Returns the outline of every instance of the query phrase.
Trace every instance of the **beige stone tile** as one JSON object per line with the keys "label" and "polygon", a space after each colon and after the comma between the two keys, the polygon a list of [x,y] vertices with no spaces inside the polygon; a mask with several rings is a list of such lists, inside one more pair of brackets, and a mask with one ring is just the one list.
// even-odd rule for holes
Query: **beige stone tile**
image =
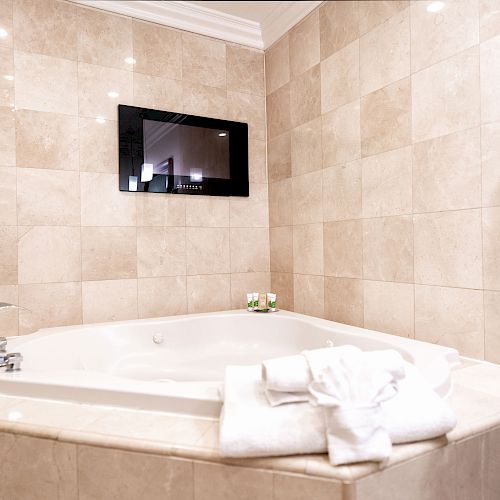
{"label": "beige stone tile", "polygon": [[500,9],[496,0],[479,0],[480,28],[480,40],[483,41],[499,34],[500,34]]}
{"label": "beige stone tile", "polygon": [[159,317],[183,314],[187,314],[187,301],[186,276],[174,276],[171,277],[140,278],[138,281],[138,310],[139,318]]}
{"label": "beige stone tile", "polygon": [[360,101],[356,100],[322,116],[322,130],[323,168],[325,168],[359,158],[361,154],[360,123]]}
{"label": "beige stone tile", "polygon": [[366,328],[411,338],[414,337],[414,284],[372,281],[364,280],[364,327]]}
{"label": "beige stone tile", "polygon": [[262,52],[241,46],[228,44],[226,47],[227,73],[227,89],[231,91],[247,93],[262,96],[265,94],[264,80],[264,54]]}
{"label": "beige stone tile", "polygon": [[292,180],[289,178],[280,181],[269,183],[269,223],[270,227],[287,226],[291,226],[293,222],[292,220],[293,212],[293,206],[291,194],[292,192]]}
{"label": "beige stone tile", "polygon": [[481,118],[482,122],[490,122],[500,120],[500,106],[499,102],[500,96],[500,91],[498,88],[498,80],[500,73],[496,66],[500,53],[500,36],[496,36],[480,45],[480,74],[481,96]]}
{"label": "beige stone tile", "polygon": [[14,166],[16,159],[15,136],[15,127],[14,114],[9,107],[0,107],[0,161],[2,165],[9,166]]}
{"label": "beige stone tile", "polygon": [[[118,120],[118,104],[127,104],[131,105],[133,102],[133,79],[132,72],[113,68],[109,68],[80,62],[78,65],[78,108],[79,115],[96,118],[102,118],[110,120]],[[117,93],[119,97],[113,97],[107,94],[111,92]]]}
{"label": "beige stone tile", "polygon": [[483,298],[483,290],[473,290],[416,285],[415,290],[415,339],[457,348],[461,355],[482,359],[484,355]]}
{"label": "beige stone tile", "polygon": [[16,199],[17,171],[15,167],[0,167],[0,225],[15,225],[17,222],[17,216]]}
{"label": "beige stone tile", "polygon": [[16,158],[18,167],[25,167],[67,170],[78,170],[78,118],[75,116],[26,110],[19,110],[15,113],[16,123]]}
{"label": "beige stone tile", "polygon": [[320,46],[319,23],[319,10],[314,10],[311,14],[290,30],[289,35],[289,45],[290,69],[291,77],[294,78],[314,66],[320,62]]}
{"label": "beige stone tile", "polygon": [[294,226],[293,231],[293,249],[294,273],[307,274],[322,275],[324,267],[323,262],[323,223],[316,223],[314,224],[309,224]]}
{"label": "beige stone tile", "polygon": [[483,258],[484,288],[494,290],[500,290],[500,240],[498,232],[500,225],[500,207],[494,208],[486,208],[482,210],[482,217],[483,227],[482,231],[483,237]]}
{"label": "beige stone tile", "polygon": [[482,478],[483,474],[483,460],[484,438],[483,434],[457,442],[455,446],[456,448],[457,471],[456,476],[456,500],[466,500],[472,498],[484,498],[482,490],[483,482]]}
{"label": "beige stone tile", "polygon": [[17,109],[29,109],[37,111],[42,111],[76,115],[78,111],[77,66],[76,62],[44,55],[34,54],[16,51],[14,55],[15,71],[15,105]]}
{"label": "beige stone tile", "polygon": [[290,108],[291,104],[290,97],[290,84],[286,84],[267,96],[266,115],[267,113],[267,129],[268,139],[271,139],[291,129],[291,123]]}
{"label": "beige stone tile", "polygon": [[12,47],[13,43],[13,4],[14,0],[3,0],[0,4],[0,23],[1,27],[5,29],[7,33],[5,37],[0,40],[0,45],[6,47]]}
{"label": "beige stone tile", "polygon": [[229,199],[227,198],[205,197],[200,196],[187,200],[186,205],[186,225],[194,227],[229,227]]}
{"label": "beige stone tile", "polygon": [[365,0],[359,3],[359,23],[360,35],[363,35],[409,6],[409,1],[393,0],[383,1],[385,0]]}
{"label": "beige stone tile", "polygon": [[[82,208],[81,221],[83,226],[136,226],[136,214],[135,193],[127,193],[118,191],[118,174],[80,172],[81,199],[81,210]],[[107,202],[102,204],[103,200]]]}
{"label": "beige stone tile", "polygon": [[[266,291],[270,290],[270,272],[247,272],[243,273],[231,273],[231,309],[247,309],[247,293],[255,291]],[[198,446],[201,443],[197,443]]]}
{"label": "beige stone tile", "polygon": [[8,47],[2,47],[0,41],[0,74],[4,76],[0,81],[0,106],[12,107],[13,108],[15,104],[14,93],[14,87],[15,81],[4,77],[9,76],[14,76],[14,54],[12,48]]}
{"label": "beige stone tile", "polygon": [[231,500],[237,498],[240,500],[273,500],[273,474],[270,472],[254,469],[199,462],[194,462],[194,497],[198,500]]}
{"label": "beige stone tile", "polygon": [[184,113],[217,118],[225,118],[227,115],[227,93],[224,89],[206,86],[200,84],[184,82],[183,87],[183,101]]}
{"label": "beige stone tile", "polygon": [[322,318],[324,315],[324,284],[325,278],[322,276],[299,274],[294,274],[294,282],[293,286],[294,300],[294,311],[299,313]]}
{"label": "beige stone tile", "polygon": [[196,228],[186,228],[186,245],[187,275],[227,273],[230,272],[230,234],[228,228],[206,228],[196,227]]}
{"label": "beige stone tile", "polygon": [[408,76],[410,72],[410,17],[408,8],[397,13],[365,35],[360,38],[360,86],[361,94],[365,95]]}
{"label": "beige stone tile", "polygon": [[329,277],[325,277],[325,318],[337,322],[358,326],[363,326],[363,284],[362,280],[346,278]]}
{"label": "beige stone tile", "polygon": [[71,282],[68,283],[28,284],[19,286],[19,305],[24,308],[19,311],[19,334],[29,334],[42,328],[82,324],[82,301],[81,282]]}
{"label": "beige stone tile", "polygon": [[[6,337],[18,335],[18,324],[19,322],[18,309],[10,308],[6,309],[3,309],[1,314],[0,331],[0,335]],[[0,285],[0,301],[18,305],[18,285]]]}
{"label": "beige stone tile", "polygon": [[305,174],[312,171],[321,170],[322,166],[322,125],[321,116],[313,120],[293,129],[291,133],[291,169],[294,176]]}
{"label": "beige stone tile", "polygon": [[46,225],[80,225],[80,189],[78,172],[69,172],[57,170],[37,169],[29,169],[19,169],[17,176],[17,209],[19,225],[35,225],[39,226]]}
{"label": "beige stone tile", "polygon": [[288,273],[271,272],[271,288],[277,296],[277,307],[281,309],[293,311],[294,307],[294,295],[293,274]]}
{"label": "beige stone tile", "polygon": [[265,68],[266,90],[266,95],[270,94],[290,81],[289,48],[289,36],[288,33],[271,47],[265,51]]}
{"label": "beige stone tile", "polygon": [[362,162],[362,208],[364,217],[375,217],[408,214],[412,212],[412,159],[410,146],[364,158]]}
{"label": "beige stone tile", "polygon": [[96,280],[137,278],[137,229],[127,227],[82,227],[81,231],[82,259],[82,279],[86,281]]}
{"label": "beige stone tile", "polygon": [[168,111],[183,112],[183,87],[181,81],[172,79],[147,75],[140,73],[133,73],[133,101],[135,106]]}
{"label": "beige stone tile", "polygon": [[269,272],[270,268],[270,253],[269,232],[269,228],[230,228],[230,269],[231,273],[264,272]]}
{"label": "beige stone tile", "polygon": [[230,197],[230,227],[268,227],[269,222],[268,207],[268,193],[267,184],[261,183],[250,183],[249,188],[249,197]]}
{"label": "beige stone tile", "polygon": [[359,41],[356,40],[321,62],[321,109],[322,113],[326,113],[355,100],[360,97],[359,76]]}
{"label": "beige stone tile", "polygon": [[412,104],[413,108],[412,127],[413,141],[419,141],[451,133],[460,130],[473,127],[478,125],[480,116],[479,65],[479,51],[476,46],[430,67],[412,75]]}
{"label": "beige stone tile", "polygon": [[23,284],[61,282],[72,282],[81,280],[81,260],[80,227],[44,227],[36,226],[19,228],[18,243],[19,283]]}
{"label": "beige stone tile", "polygon": [[6,285],[17,284],[18,280],[18,259],[17,236],[17,228],[14,226],[4,226],[0,228],[0,285]]}
{"label": "beige stone tile", "polygon": [[328,276],[355,278],[363,278],[363,220],[347,220],[345,221],[329,222],[324,224],[324,274]]}
{"label": "beige stone tile", "polygon": [[360,161],[354,161],[344,165],[340,165],[323,170],[323,213],[325,221],[351,219],[361,217],[362,211],[361,163]]}
{"label": "beige stone tile", "polygon": [[268,140],[267,145],[268,176],[269,182],[273,182],[291,177],[292,173],[291,166],[291,133],[287,131],[280,135],[272,139]]}
{"label": "beige stone tile", "polygon": [[134,71],[154,76],[166,77],[179,80],[182,75],[182,49],[181,32],[177,31],[152,23],[133,20],[133,45],[134,53],[133,57],[137,60],[134,66]]}
{"label": "beige stone tile", "polygon": [[79,9],[70,3],[60,2],[52,0],[41,0],[37,1],[27,0],[16,0],[13,4],[13,15],[16,50],[75,60],[77,59],[77,38],[78,26],[77,13]]}
{"label": "beige stone tile", "polygon": [[[1,435],[2,446],[0,450],[2,463],[2,474],[12,490],[10,495],[13,500],[29,499],[34,500],[44,500],[49,498],[55,500],[78,500],[76,446],[72,444],[59,442],[55,440],[43,439],[7,433]],[[30,477],[30,481],[26,481],[26,474]],[[21,462],[24,467],[18,467]]]}
{"label": "beige stone tile", "polygon": [[493,500],[499,496],[500,492],[500,481],[496,472],[498,469],[499,462],[498,451],[498,445],[500,441],[500,431],[498,427],[485,435],[485,453],[484,462],[486,470],[482,472],[486,477],[484,487],[485,496],[486,500]]}
{"label": "beige stone tile", "polygon": [[411,216],[399,216],[395,217],[385,217],[363,220],[363,275],[365,279],[412,283],[414,274],[413,263],[413,225]]}
{"label": "beige stone tile", "polygon": [[342,492],[343,490],[341,483],[336,481],[323,479],[315,477],[307,477],[303,476],[279,473],[274,473],[274,500],[304,500],[308,498],[314,498],[314,500],[343,500]]}
{"label": "beige stone tile", "polygon": [[427,8],[431,1],[412,2],[411,9],[411,26],[412,72],[418,71],[435,63],[443,60],[473,46],[479,42],[479,12],[477,0],[457,0],[443,4],[444,8],[435,13],[429,12]]}
{"label": "beige stone tile", "polygon": [[305,174],[292,178],[293,219],[293,224],[304,224],[318,222],[322,222],[323,218],[322,209],[322,176],[315,172]]}
{"label": "beige stone tile", "polygon": [[117,173],[118,169],[118,137],[117,122],[91,118],[80,117],[78,120],[79,153],[79,163],[80,171],[90,172]]}
{"label": "beige stone tile", "polygon": [[101,448],[85,446],[78,446],[78,474],[79,496],[80,500],[96,500],[102,498],[103,488],[108,492],[108,499],[132,500],[140,496],[144,496],[152,500],[169,499],[187,500],[193,498],[193,466],[191,461],[160,456]]}
{"label": "beige stone tile", "polygon": [[432,285],[451,286],[470,288],[482,288],[481,211],[477,209],[452,212],[445,212],[430,214],[414,215],[415,283]]}
{"label": "beige stone tile", "polygon": [[188,313],[197,313],[226,310],[230,308],[230,274],[213,274],[207,275],[187,276],[187,283]]}
{"label": "beige stone tile", "polygon": [[418,143],[413,146],[413,212],[427,212],[460,209],[477,207],[481,205],[481,164],[480,131],[479,127]]}
{"label": "beige stone tile", "polygon": [[184,275],[186,272],[186,230],[181,227],[138,227],[137,232],[137,272],[139,277],[154,277]]}
{"label": "beige stone tile", "polygon": [[89,323],[115,321],[134,319],[138,318],[137,305],[137,279],[125,279],[121,280],[114,280],[82,282],[83,323]]}
{"label": "beige stone tile", "polygon": [[283,227],[278,227],[270,228],[269,232],[270,240],[270,267],[271,271],[282,273],[289,273],[293,272],[293,226],[285,226]]}
{"label": "beige stone tile", "polygon": [[268,181],[267,163],[266,156],[266,141],[262,140],[250,139],[249,142],[249,183],[267,183]]}
{"label": "beige stone tile", "polygon": [[359,2],[353,1],[342,1],[340,2],[326,2],[319,8],[320,18],[320,28],[321,58],[322,60],[344,47],[359,37]]}
{"label": "beige stone tile", "polygon": [[485,360],[500,364],[500,292],[488,291],[484,291],[484,298],[485,330]]}
{"label": "beige stone tile", "polygon": [[500,122],[497,122],[481,126],[481,143],[482,165],[482,202],[483,206],[487,206],[500,205],[500,170],[498,167],[500,160]]}
{"label": "beige stone tile", "polygon": [[408,145],[411,141],[411,85],[409,77],[364,96],[361,100],[361,150],[363,157],[402,147]]}
{"label": "beige stone tile", "polygon": [[232,92],[228,92],[227,97],[228,114],[227,118],[234,121],[238,121],[248,123],[248,130],[249,138],[260,140],[266,140],[266,124],[265,97],[249,94]]}
{"label": "beige stone tile", "polygon": [[[186,225],[187,200],[183,197],[172,195],[149,193],[135,193],[136,200],[137,220],[137,226],[162,226],[181,227]],[[195,200],[188,200],[190,204],[195,203]]]}
{"label": "beige stone tile", "polygon": [[291,126],[295,127],[311,120],[321,115],[321,86],[320,65],[318,64],[291,81],[290,86],[290,108]]}

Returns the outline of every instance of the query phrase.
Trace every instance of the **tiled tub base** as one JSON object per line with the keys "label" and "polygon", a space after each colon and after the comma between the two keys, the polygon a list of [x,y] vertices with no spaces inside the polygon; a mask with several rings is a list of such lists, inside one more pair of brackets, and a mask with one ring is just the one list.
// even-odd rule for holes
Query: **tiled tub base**
{"label": "tiled tub base", "polygon": [[448,444],[412,459],[350,481],[342,481],[314,476],[245,466],[220,463],[187,459],[159,454],[138,452],[110,447],[95,446],[62,441],[56,438],[42,438],[7,432],[0,433],[0,475],[10,500],[136,500],[140,498],[151,500],[498,500],[500,496],[500,426],[489,431],[464,440]]}

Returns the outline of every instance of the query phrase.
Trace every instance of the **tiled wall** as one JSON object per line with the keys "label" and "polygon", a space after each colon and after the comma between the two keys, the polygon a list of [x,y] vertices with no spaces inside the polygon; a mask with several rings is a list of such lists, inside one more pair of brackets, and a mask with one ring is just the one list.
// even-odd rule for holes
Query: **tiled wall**
{"label": "tiled wall", "polygon": [[500,362],[500,5],[498,0],[444,0],[445,8],[437,13],[428,12],[428,1],[330,1],[323,4],[266,52],[269,200],[272,286],[279,295],[281,306],[317,316],[459,348],[464,355]]}
{"label": "tiled wall", "polygon": [[[0,42],[0,300],[18,303],[32,312],[0,311],[1,334],[24,334],[41,327],[244,307],[248,290],[269,288],[269,246],[265,127],[264,58],[261,52],[57,0],[0,0],[0,25],[8,34]],[[118,191],[117,103],[156,108],[248,122],[250,139],[250,198],[224,198],[122,193]],[[119,98],[109,98],[108,91],[119,92]],[[132,56],[137,62],[133,66],[124,61]]]}

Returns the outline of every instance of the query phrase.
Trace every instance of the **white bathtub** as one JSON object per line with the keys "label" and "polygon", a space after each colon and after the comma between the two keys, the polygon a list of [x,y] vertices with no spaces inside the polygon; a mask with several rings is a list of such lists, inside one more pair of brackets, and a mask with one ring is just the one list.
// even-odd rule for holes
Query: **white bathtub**
{"label": "white bathtub", "polygon": [[229,364],[256,364],[267,358],[297,353],[303,350],[332,345],[353,344],[364,350],[394,348],[418,367],[439,394],[446,395],[450,389],[450,367],[459,360],[457,350],[284,311],[271,314],[250,313],[245,310],[57,328],[44,329],[27,336],[9,338],[8,351],[20,351],[24,358],[21,372],[0,373],[0,394],[110,405],[211,417],[218,416],[221,404],[219,388],[223,379],[224,367]]}

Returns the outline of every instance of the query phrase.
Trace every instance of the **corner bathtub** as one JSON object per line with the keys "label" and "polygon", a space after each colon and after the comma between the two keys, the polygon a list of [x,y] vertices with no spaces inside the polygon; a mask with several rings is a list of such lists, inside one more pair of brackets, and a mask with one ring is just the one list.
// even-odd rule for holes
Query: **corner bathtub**
{"label": "corner bathtub", "polygon": [[453,349],[284,311],[268,314],[251,313],[246,311],[230,311],[226,312],[200,314],[79,326],[44,329],[30,335],[9,338],[8,352],[21,352],[24,358],[21,372],[0,373],[0,394],[160,411],[210,417],[218,416],[221,405],[220,391],[226,364],[256,364],[267,358],[298,353],[305,349],[312,349],[332,345],[354,344],[364,350],[371,350],[391,348],[398,350],[406,360],[415,364],[439,394],[445,396],[450,389],[450,367],[458,361],[458,352]]}

